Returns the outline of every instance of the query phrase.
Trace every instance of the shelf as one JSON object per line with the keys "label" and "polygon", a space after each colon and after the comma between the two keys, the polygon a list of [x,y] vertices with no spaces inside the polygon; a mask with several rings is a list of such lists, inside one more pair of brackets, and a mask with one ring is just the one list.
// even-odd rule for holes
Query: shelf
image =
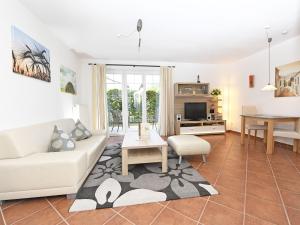
{"label": "shelf", "polygon": [[210,96],[213,98],[212,101],[217,102],[221,102],[223,100],[221,99],[213,99],[216,97]]}
{"label": "shelf", "polygon": [[162,154],[160,149],[156,148],[150,148],[148,149],[132,149],[128,150],[128,164],[137,164],[144,163],[161,162],[162,160]]}
{"label": "shelf", "polygon": [[207,94],[175,94],[175,97],[200,97],[209,98],[213,98],[213,97]]}
{"label": "shelf", "polygon": [[182,97],[205,97],[210,96],[209,88],[209,84],[207,83],[175,83],[175,96]]}
{"label": "shelf", "polygon": [[203,120],[195,121],[183,120],[181,121],[177,121],[177,123],[184,124],[191,124],[196,123],[194,124],[201,123],[221,123],[223,122],[224,124],[225,120]]}
{"label": "shelf", "polygon": [[182,85],[193,85],[206,86],[210,84],[208,83],[202,83],[188,82],[180,82],[175,84]]}
{"label": "shelf", "polygon": [[224,134],[226,131],[226,126],[225,122],[221,124],[215,123],[211,124],[205,123],[201,125],[187,126],[188,127],[182,126],[180,126],[179,129],[179,133],[182,134],[192,134],[196,135],[209,134]]}

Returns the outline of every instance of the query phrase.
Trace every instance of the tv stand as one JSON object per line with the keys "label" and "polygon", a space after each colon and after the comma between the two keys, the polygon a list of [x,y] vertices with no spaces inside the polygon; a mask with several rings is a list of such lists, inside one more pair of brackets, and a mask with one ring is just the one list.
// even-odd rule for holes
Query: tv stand
{"label": "tv stand", "polygon": [[226,120],[201,120],[195,121],[187,120],[184,120],[180,121],[176,121],[176,130],[175,128],[176,135],[183,134],[197,135],[214,134],[224,134],[226,131]]}

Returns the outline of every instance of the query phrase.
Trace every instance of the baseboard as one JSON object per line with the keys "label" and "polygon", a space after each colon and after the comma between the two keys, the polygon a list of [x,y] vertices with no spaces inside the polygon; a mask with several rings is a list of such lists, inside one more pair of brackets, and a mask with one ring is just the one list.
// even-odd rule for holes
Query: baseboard
{"label": "baseboard", "polygon": [[[290,150],[293,150],[293,145],[288,144],[276,141],[275,142],[275,146],[277,147],[286,148]],[[228,133],[232,133],[237,135],[241,135],[241,132],[231,130],[227,130]],[[263,138],[259,137],[257,137],[257,140],[262,141],[263,141]],[[253,137],[254,139],[254,135],[250,135],[252,139]]]}
{"label": "baseboard", "polygon": [[235,131],[231,130],[227,130],[226,133],[231,133],[235,134],[240,135],[240,132]]}

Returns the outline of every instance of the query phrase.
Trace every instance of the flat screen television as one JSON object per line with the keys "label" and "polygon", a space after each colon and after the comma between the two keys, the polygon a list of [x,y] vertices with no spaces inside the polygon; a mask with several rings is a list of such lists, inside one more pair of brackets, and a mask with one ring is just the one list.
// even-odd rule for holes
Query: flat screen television
{"label": "flat screen television", "polygon": [[184,118],[187,120],[206,120],[207,118],[207,103],[205,102],[186,102],[188,103],[184,103]]}

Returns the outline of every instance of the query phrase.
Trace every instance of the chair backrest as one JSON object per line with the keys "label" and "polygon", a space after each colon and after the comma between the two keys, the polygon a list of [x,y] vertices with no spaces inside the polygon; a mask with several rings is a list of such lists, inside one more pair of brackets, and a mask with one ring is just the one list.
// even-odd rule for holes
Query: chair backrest
{"label": "chair backrest", "polygon": [[256,106],[250,105],[243,105],[242,108],[242,114],[257,114],[257,110]]}
{"label": "chair backrest", "polygon": [[[242,114],[246,114],[250,115],[257,114],[257,110],[256,106],[252,105],[243,105],[242,108]],[[253,119],[247,119],[247,124],[258,124],[257,120]]]}

